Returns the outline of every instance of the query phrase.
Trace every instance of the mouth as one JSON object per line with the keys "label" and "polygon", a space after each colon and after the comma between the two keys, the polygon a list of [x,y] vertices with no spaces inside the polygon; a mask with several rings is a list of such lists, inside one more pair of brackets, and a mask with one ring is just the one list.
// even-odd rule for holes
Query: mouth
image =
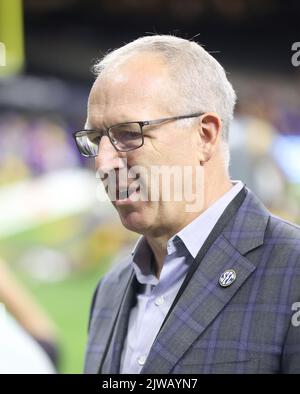
{"label": "mouth", "polygon": [[[138,188],[132,188],[128,187],[122,188],[117,188],[114,195],[108,196],[110,197],[111,201],[115,202],[116,203],[121,202],[125,203],[128,202],[132,202],[137,201],[130,198],[134,195],[136,196],[140,191],[140,186],[136,187]],[[106,191],[108,195],[109,195],[108,188],[109,187],[106,187]]]}
{"label": "mouth", "polygon": [[136,187],[138,188],[129,188],[121,190],[117,190],[117,195],[119,198],[117,199],[121,200],[129,198],[135,193],[138,193],[140,190],[140,186]]}

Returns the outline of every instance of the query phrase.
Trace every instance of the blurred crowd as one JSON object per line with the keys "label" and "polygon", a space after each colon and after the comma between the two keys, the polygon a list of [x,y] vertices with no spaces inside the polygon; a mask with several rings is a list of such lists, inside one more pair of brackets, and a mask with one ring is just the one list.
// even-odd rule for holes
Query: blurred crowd
{"label": "blurred crowd", "polygon": [[0,118],[0,148],[1,152],[0,163],[0,186],[20,180],[45,174],[53,171],[76,166],[78,163],[78,158],[74,149],[72,138],[68,132],[68,128],[62,118],[58,119],[52,119],[43,115],[34,116],[27,114],[21,114],[17,112],[4,113]]}

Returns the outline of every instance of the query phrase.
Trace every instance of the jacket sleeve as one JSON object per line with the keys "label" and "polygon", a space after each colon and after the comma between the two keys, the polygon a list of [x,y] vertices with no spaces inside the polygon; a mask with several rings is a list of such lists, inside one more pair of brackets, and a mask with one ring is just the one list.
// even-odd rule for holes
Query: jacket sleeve
{"label": "jacket sleeve", "polygon": [[94,291],[90,308],[89,316],[88,327],[88,332],[90,331],[90,327],[93,314],[95,304],[99,288],[100,288],[101,280],[100,280],[95,290]]}

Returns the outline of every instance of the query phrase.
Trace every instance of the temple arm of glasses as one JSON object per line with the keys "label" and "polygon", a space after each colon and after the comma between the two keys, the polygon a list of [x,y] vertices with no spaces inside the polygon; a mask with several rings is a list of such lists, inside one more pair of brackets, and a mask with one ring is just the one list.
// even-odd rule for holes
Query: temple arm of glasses
{"label": "temple arm of glasses", "polygon": [[194,113],[189,115],[185,115],[173,117],[162,118],[154,120],[146,121],[137,122],[140,123],[143,125],[153,125],[160,124],[164,122],[168,122],[168,121],[185,119],[190,118],[197,117],[202,115],[206,112],[197,112],[199,113]]}

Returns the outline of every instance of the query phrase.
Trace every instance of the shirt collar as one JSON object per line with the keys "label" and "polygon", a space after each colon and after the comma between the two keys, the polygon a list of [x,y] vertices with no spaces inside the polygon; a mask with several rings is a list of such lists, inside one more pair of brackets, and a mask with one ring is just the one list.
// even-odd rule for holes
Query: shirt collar
{"label": "shirt collar", "polygon": [[174,237],[179,237],[183,242],[190,253],[195,259],[200,249],[224,211],[229,204],[234,198],[242,189],[245,185],[240,181],[232,181],[233,187],[220,198],[212,205],[206,210],[185,227],[181,230],[173,237],[170,239],[174,239]]}
{"label": "shirt collar", "polygon": [[131,253],[133,266],[137,279],[141,284],[146,284],[157,285],[159,280],[155,275],[153,271],[153,253],[145,237],[141,236],[136,243]]}

